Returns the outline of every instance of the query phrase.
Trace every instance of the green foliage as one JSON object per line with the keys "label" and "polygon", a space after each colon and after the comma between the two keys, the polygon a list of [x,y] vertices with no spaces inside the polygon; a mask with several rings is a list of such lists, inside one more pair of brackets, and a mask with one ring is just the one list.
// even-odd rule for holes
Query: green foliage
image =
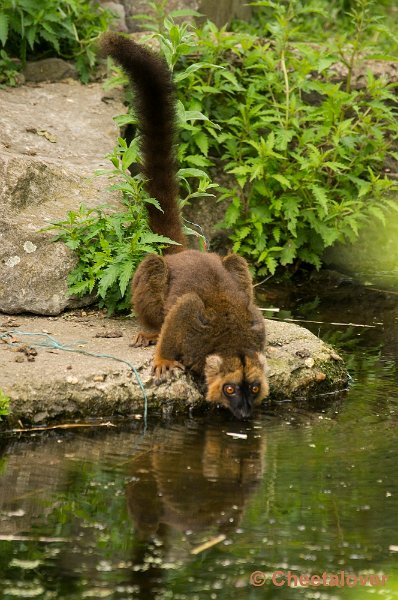
{"label": "green foliage", "polygon": [[[186,128],[181,132],[180,162],[191,165],[193,161],[204,168],[216,165],[230,174],[230,183],[220,198],[230,200],[222,225],[232,230],[233,249],[251,260],[259,275],[275,272],[277,266],[295,265],[304,262],[320,267],[323,250],[335,242],[355,239],[361,226],[373,218],[383,222],[386,209],[398,207],[386,194],[398,186],[382,174],[384,160],[393,154],[393,144],[397,137],[397,105],[392,84],[367,72],[365,87],[352,90],[352,73],[363,57],[365,32],[373,21],[368,15],[365,0],[361,0],[352,14],[353,26],[351,45],[327,48],[297,41],[300,37],[300,21],[309,9],[300,9],[299,2],[280,3],[258,2],[272,8],[273,19],[267,23],[273,40],[266,43],[255,35],[241,32],[230,34],[208,22],[202,29],[191,31],[185,26],[179,27],[170,20],[164,22],[165,33],[157,33],[164,54],[174,70],[180,98],[187,112],[199,111],[210,118],[190,129]],[[346,64],[347,74],[344,82],[336,84],[336,71],[332,69],[338,62]]]}
{"label": "green foliage", "polygon": [[70,294],[80,296],[95,292],[99,297],[101,307],[106,306],[110,313],[129,308],[129,290],[128,285],[134,271],[147,252],[159,253],[161,246],[173,241],[153,233],[148,228],[145,202],[156,202],[148,198],[143,189],[143,180],[141,176],[131,177],[127,171],[133,159],[134,154],[124,140],[119,138],[119,145],[110,157],[115,168],[104,173],[117,180],[110,189],[122,191],[124,210],[120,211],[117,207],[107,206],[88,208],[82,205],[78,211],[70,211],[66,220],[59,222],[48,228],[59,231],[54,239],[64,241],[67,246],[76,252],[78,259],[78,265],[70,274],[68,280]]}
{"label": "green foliage", "polygon": [[[40,58],[52,55],[74,60],[83,81],[87,81],[89,77],[89,71],[95,63],[95,53],[93,45],[99,34],[107,29],[112,19],[111,13],[103,9],[97,4],[82,0],[43,0],[39,3],[35,0],[3,0],[0,7],[0,42],[7,53],[11,56],[19,57],[24,65],[28,57]],[[0,77],[7,81],[7,73],[0,62]],[[9,74],[8,78],[12,81],[13,76]]]}
{"label": "green foliage", "polygon": [[5,416],[9,415],[10,411],[10,398],[5,394],[1,388],[0,389],[0,421],[3,416]]}
{"label": "green foliage", "polygon": [[149,1],[145,3],[148,9],[146,13],[134,15],[132,18],[141,23],[141,27],[146,31],[152,31],[156,32],[163,31],[165,19],[168,18],[180,20],[189,17],[197,17],[202,15],[195,10],[187,8],[171,10],[169,10],[169,0],[159,0],[161,1],[151,2]]}
{"label": "green foliage", "polygon": [[[108,158],[112,161],[113,169],[99,171],[97,175],[105,175],[116,181],[109,190],[121,192],[123,199],[123,210],[116,206],[105,206],[94,208],[80,207],[79,211],[70,211],[66,220],[55,223],[49,229],[58,231],[55,240],[63,240],[68,247],[76,252],[78,259],[77,267],[70,273],[68,280],[70,294],[80,296],[91,293],[98,294],[100,307],[104,306],[111,312],[129,309],[131,305],[129,283],[138,265],[148,252],[160,253],[164,246],[174,242],[149,230],[145,204],[149,203],[154,204],[160,208],[156,200],[149,197],[144,187],[144,180],[141,174],[131,176],[129,168],[132,164],[140,165],[139,138],[137,137],[128,145],[123,138],[118,138],[118,144]],[[179,158],[185,165],[176,173],[180,184],[181,196],[179,202],[181,207],[197,197],[212,197],[211,190],[217,186],[201,168],[209,163],[197,160],[195,156],[186,156],[184,161],[184,147],[181,146]],[[186,110],[181,100],[178,104],[178,120],[182,131],[186,131],[193,135],[201,136],[201,129],[197,123],[207,122],[210,128],[217,128],[206,116],[199,111]],[[128,125],[137,125],[135,115],[128,114],[115,117],[116,123],[121,127]],[[203,247],[204,243],[203,236],[192,228],[184,226],[185,233],[199,237],[199,246]],[[169,59],[174,62],[174,55],[181,53],[181,44],[176,40]],[[116,74],[113,83],[118,85],[126,79],[120,69],[116,69]],[[112,81],[108,83],[108,88],[112,86]]]}
{"label": "green foliage", "polygon": [[11,59],[5,51],[6,50],[0,50],[0,88],[6,85],[12,87],[16,86],[18,82],[18,74],[20,66],[17,61]]}
{"label": "green foliage", "polygon": [[[147,203],[154,204],[160,208],[156,200],[149,197],[144,188],[144,180],[141,174],[130,176],[129,167],[140,160],[137,139],[128,146],[124,138],[119,138],[118,144],[108,158],[112,161],[113,169],[99,171],[97,175],[105,175],[115,181],[109,190],[121,192],[123,209],[117,206],[103,206],[91,208],[82,205],[78,211],[70,211],[66,219],[52,225],[47,229],[58,231],[54,239],[62,241],[77,254],[78,261],[68,278],[69,294],[80,296],[93,293],[99,297],[99,307],[106,307],[111,315],[114,311],[129,310],[131,305],[129,283],[136,268],[147,253],[160,253],[164,246],[177,243],[168,238],[154,233],[149,230],[146,207]],[[213,186],[202,171],[190,169],[180,169],[179,174],[180,181],[185,181],[186,196],[181,203],[199,195],[209,195],[207,189]],[[134,117],[119,117],[119,122],[134,121]],[[192,190],[192,181],[198,179],[197,189]],[[199,235],[194,231],[186,227],[186,233]]]}
{"label": "green foliage", "polygon": [[296,40],[318,42],[343,46],[347,43],[351,44],[355,36],[355,32],[362,21],[357,19],[359,11],[365,17],[361,23],[366,26],[362,31],[362,35],[365,42],[361,47],[368,52],[372,46],[379,52],[381,50],[390,54],[397,53],[398,49],[398,38],[396,34],[398,22],[398,14],[391,0],[380,0],[376,2],[371,0],[293,0],[279,0],[279,3],[261,0],[249,3],[253,6],[253,18],[249,26],[244,22],[236,21],[231,25],[235,30],[250,31],[257,35],[272,35],[272,26],[275,8],[279,5],[285,9],[294,8],[296,28],[294,34]]}
{"label": "green foliage", "polygon": [[[302,261],[319,268],[324,249],[337,241],[355,240],[362,225],[375,218],[383,224],[387,210],[398,208],[387,194],[398,187],[382,173],[386,159],[397,158],[394,148],[397,138],[397,105],[393,85],[367,71],[363,87],[354,89],[353,74],[367,53],[376,49],[365,45],[374,22],[366,0],[358,0],[351,12],[351,29],[330,46],[310,44],[304,22],[316,12],[312,2],[303,7],[298,0],[287,3],[256,2],[269,11],[266,32],[272,38],[268,41],[253,32],[227,32],[210,23],[196,29],[186,23],[178,27],[170,18],[164,19],[161,30],[153,32],[174,75],[177,87],[180,134],[178,149],[181,206],[199,196],[211,196],[210,190],[216,187],[204,170],[220,174],[223,181],[228,180],[219,197],[229,202],[222,225],[229,229],[234,250],[248,258],[259,276],[272,273],[280,266],[295,269]],[[59,237],[78,253],[79,263],[70,277],[71,292],[81,294],[94,291],[111,311],[128,306],[128,280],[144,254],[150,251],[160,252],[165,241],[149,236],[144,204],[155,201],[146,196],[141,175],[131,177],[127,168],[134,162],[140,163],[137,138],[129,146],[121,139],[111,158],[114,168],[110,175],[119,179],[113,187],[124,194],[125,211],[82,208],[54,227],[59,230]],[[136,124],[135,115],[123,115],[117,119],[118,125]],[[347,69],[344,81],[337,81],[336,68],[343,63]],[[125,78],[117,69],[115,82],[120,83]]]}

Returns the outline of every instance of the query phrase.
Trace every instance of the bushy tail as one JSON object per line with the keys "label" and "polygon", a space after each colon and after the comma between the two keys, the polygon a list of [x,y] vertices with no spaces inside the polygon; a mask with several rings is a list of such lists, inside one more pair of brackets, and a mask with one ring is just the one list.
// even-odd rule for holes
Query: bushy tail
{"label": "bushy tail", "polygon": [[143,156],[143,172],[148,181],[146,187],[150,196],[157,199],[164,212],[159,211],[155,206],[148,204],[149,222],[152,231],[164,235],[181,244],[181,246],[169,246],[166,251],[170,253],[183,250],[187,242],[182,230],[177,202],[178,188],[176,177],[175,137],[176,127],[175,100],[175,91],[171,73],[165,61],[158,55],[127,37],[111,32],[101,35],[99,43],[102,54],[110,56],[123,67],[130,79],[134,93],[134,104],[138,122],[138,127],[141,137],[141,148]]}

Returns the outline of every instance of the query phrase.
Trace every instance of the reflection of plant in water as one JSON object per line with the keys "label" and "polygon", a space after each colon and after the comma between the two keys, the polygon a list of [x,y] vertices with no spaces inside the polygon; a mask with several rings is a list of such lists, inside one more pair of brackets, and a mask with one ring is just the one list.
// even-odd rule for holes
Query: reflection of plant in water
{"label": "reflection of plant in water", "polygon": [[[35,585],[58,597],[81,598],[118,588],[120,597],[130,597],[130,590],[139,582],[146,595],[131,594],[135,598],[206,598],[197,590],[221,590],[217,598],[231,597],[227,590],[233,590],[237,598],[247,598],[249,575],[256,568],[272,572],[285,563],[290,569],[313,573],[343,569],[359,573],[371,568],[388,574],[394,571],[388,547],[396,542],[391,524],[395,521],[398,496],[398,461],[394,460],[395,430],[385,425],[385,417],[376,417],[369,409],[369,402],[381,396],[377,386],[365,397],[363,385],[351,391],[349,401],[340,404],[338,417],[333,411],[307,415],[299,408],[300,426],[290,427],[292,412],[279,419],[259,418],[253,426],[220,420],[208,427],[206,420],[188,419],[181,426],[159,427],[151,443],[150,435],[133,451],[132,440],[128,439],[127,451],[118,434],[110,434],[104,450],[91,461],[77,452],[74,440],[72,459],[60,464],[54,480],[47,474],[32,503],[40,510],[28,531],[32,538],[42,535],[66,538],[66,543],[43,544],[35,541],[0,545],[0,581],[9,580],[16,589],[30,590]],[[151,480],[155,483],[154,502],[159,503],[162,528],[145,546],[132,523],[133,510],[146,523],[151,522],[151,502],[146,500],[143,485]],[[228,521],[227,539],[197,556],[190,555],[186,550],[216,534],[222,521]],[[187,517],[214,523],[196,532],[180,527],[182,520],[169,520],[173,507],[183,509]],[[39,568],[9,567],[14,556],[30,565],[39,560]],[[235,439],[225,436],[227,432],[247,431],[247,439]]]}
{"label": "reflection of plant in water", "polygon": [[345,363],[347,369],[352,378],[354,384],[360,384],[367,387],[364,393],[364,412],[366,413],[373,401],[377,402],[380,395],[384,396],[384,389],[392,384],[390,382],[397,377],[397,366],[395,361],[388,359],[383,356],[383,344],[365,347],[363,343],[363,339],[354,328],[347,327],[345,330],[330,330],[321,336],[324,341],[338,349]]}
{"label": "reflection of plant in water", "polygon": [[[354,357],[353,351],[355,351],[359,354],[363,354],[365,349],[364,350],[363,330],[348,325],[344,326],[340,329],[336,326],[325,323],[322,327],[321,336],[322,340],[342,351],[350,354],[350,356]],[[377,345],[366,347],[366,351],[371,356],[379,356],[382,346],[381,344]]]}
{"label": "reflection of plant in water", "polygon": [[10,398],[5,394],[1,388],[0,389],[0,422],[2,418],[2,416],[5,416],[9,415],[10,407]]}
{"label": "reflection of plant in water", "polygon": [[124,478],[122,473],[114,473],[93,464],[80,462],[73,465],[67,475],[67,483],[66,490],[73,489],[73,497],[66,491],[48,500],[48,507],[44,510],[50,510],[47,520],[60,526],[60,534],[67,537],[75,531],[77,521],[85,528],[90,528],[93,543],[100,549],[104,558],[111,558],[113,554],[126,547],[131,536],[131,530],[125,526],[116,532],[111,525],[116,518],[128,522],[124,493],[116,494],[115,490],[124,490]]}
{"label": "reflection of plant in water", "polygon": [[340,330],[332,329],[322,332],[321,338],[327,343],[335,347],[341,352],[349,372],[363,379],[378,379],[396,374],[396,365],[395,361],[383,358],[383,344],[364,347],[363,338],[355,327],[348,327]]}
{"label": "reflection of plant in water", "polygon": [[387,597],[392,600],[398,598],[398,575],[392,575],[393,571],[396,571],[396,562],[392,560],[390,564],[384,566],[384,572],[388,577],[386,589],[380,588],[378,594],[375,589],[369,588],[346,588],[344,594],[344,600],[363,600],[365,594],[370,596],[371,593],[374,596]]}
{"label": "reflection of plant in water", "polygon": [[[283,563],[289,568],[304,572],[332,571],[341,568],[362,572],[370,568],[390,573],[387,545],[394,539],[389,521],[396,509],[396,501],[390,502],[387,496],[387,489],[395,496],[397,469],[392,465],[393,473],[383,470],[383,457],[390,453],[394,432],[387,433],[379,418],[369,414],[369,405],[362,415],[361,404],[366,405],[367,399],[360,394],[342,406],[338,424],[325,416],[314,426],[279,431],[268,437],[266,461],[267,467],[261,488],[251,502],[242,524],[243,531],[239,538],[240,544],[252,547],[250,562],[268,571]],[[231,544],[225,551],[238,558],[238,548]],[[358,555],[354,565],[352,559],[353,547]],[[253,535],[257,536],[258,544],[253,546]],[[367,548],[363,553],[358,548]]]}
{"label": "reflection of plant in water", "polygon": [[320,299],[317,295],[313,300],[302,303],[300,303],[299,308],[299,313],[305,317],[310,318],[314,318],[314,314],[316,310],[319,306],[320,304]]}
{"label": "reflection of plant in water", "polygon": [[7,465],[8,462],[6,458],[0,458],[0,475],[1,475],[5,472]]}
{"label": "reflection of plant in water", "polygon": [[[132,529],[129,525],[124,490],[126,474],[106,469],[96,464],[82,461],[75,461],[68,464],[65,475],[64,490],[50,493],[35,500],[42,508],[44,518],[35,524],[31,529],[32,542],[14,541],[12,555],[24,560],[35,560],[40,562],[40,578],[36,570],[23,570],[24,590],[47,580],[46,587],[71,597],[83,597],[89,585],[84,577],[65,577],[64,568],[74,568],[76,555],[83,562],[78,571],[101,570],[101,564],[113,566],[109,569],[103,567],[100,579],[104,581],[120,581],[121,573],[115,574],[113,565],[127,555],[133,539]],[[9,575],[10,548],[2,550],[0,545],[0,581],[5,581]],[[67,539],[67,543],[57,542],[47,545],[34,540],[41,535],[48,536]],[[59,556],[63,566],[62,570],[55,568]],[[85,531],[84,536],[76,536],[77,531]],[[92,582],[93,589],[96,583]]]}

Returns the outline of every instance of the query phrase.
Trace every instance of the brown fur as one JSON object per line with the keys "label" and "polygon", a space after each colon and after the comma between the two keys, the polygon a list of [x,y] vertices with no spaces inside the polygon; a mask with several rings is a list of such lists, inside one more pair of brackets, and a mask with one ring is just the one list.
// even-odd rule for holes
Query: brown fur
{"label": "brown fur", "polygon": [[[260,311],[254,304],[252,282],[246,261],[236,254],[222,258],[215,254],[185,249],[186,243],[182,229],[177,205],[176,164],[174,152],[175,124],[175,95],[170,72],[161,58],[127,38],[109,32],[100,41],[103,52],[110,55],[122,65],[129,75],[133,85],[144,160],[144,171],[148,179],[148,192],[160,202],[163,213],[153,207],[149,208],[150,226],[154,232],[165,235],[181,243],[182,247],[168,247],[166,256],[149,255],[141,263],[134,276],[132,290],[134,308],[138,318],[145,330],[138,334],[134,345],[148,345],[157,341],[153,365],[156,382],[161,383],[174,368],[187,367],[199,374],[204,375],[208,386],[207,400],[225,405],[239,418],[249,416],[253,406],[268,395],[268,385],[265,374],[265,360],[262,353],[265,341],[264,321]],[[234,384],[237,393],[228,398],[223,389],[224,384]],[[255,395],[250,391],[254,383],[260,389]]]}
{"label": "brown fur", "polygon": [[135,43],[130,38],[111,32],[101,35],[98,45],[103,56],[110,56],[124,68],[130,79],[135,95],[135,111],[138,119],[141,136],[141,148],[143,156],[143,172],[147,179],[147,191],[152,198],[156,198],[169,218],[165,220],[163,214],[154,205],[148,204],[149,221],[151,229],[161,235],[167,236],[183,246],[169,246],[169,253],[180,252],[186,241],[180,225],[180,217],[175,199],[178,194],[178,186],[176,178],[175,139],[175,93],[171,74],[165,61],[159,56],[148,49]]}

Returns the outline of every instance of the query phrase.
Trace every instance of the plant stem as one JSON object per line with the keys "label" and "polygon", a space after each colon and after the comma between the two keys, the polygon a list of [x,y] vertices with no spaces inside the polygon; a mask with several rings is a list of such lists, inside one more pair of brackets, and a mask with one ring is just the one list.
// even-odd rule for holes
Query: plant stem
{"label": "plant stem", "polygon": [[288,128],[290,113],[290,92],[288,75],[286,66],[285,57],[285,50],[283,49],[281,53],[281,66],[284,78],[285,88],[285,100],[286,104],[285,119],[285,125],[286,129]]}

